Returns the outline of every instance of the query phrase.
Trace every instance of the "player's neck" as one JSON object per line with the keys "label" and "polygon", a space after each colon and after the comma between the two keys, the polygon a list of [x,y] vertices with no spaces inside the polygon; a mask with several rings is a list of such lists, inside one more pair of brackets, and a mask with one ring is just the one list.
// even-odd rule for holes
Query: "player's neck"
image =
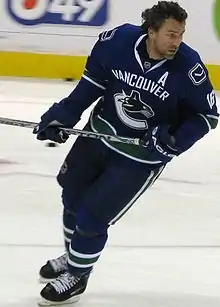
{"label": "player's neck", "polygon": [[159,60],[161,60],[165,58],[159,53],[155,47],[153,42],[148,38],[147,38],[146,42],[146,46],[147,52],[149,56],[150,59]]}

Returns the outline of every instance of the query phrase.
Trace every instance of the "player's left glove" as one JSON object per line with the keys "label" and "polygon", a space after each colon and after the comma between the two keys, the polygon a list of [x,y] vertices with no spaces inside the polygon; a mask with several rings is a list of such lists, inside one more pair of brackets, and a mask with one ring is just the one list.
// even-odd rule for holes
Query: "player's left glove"
{"label": "player's left glove", "polygon": [[169,134],[169,127],[166,125],[162,125],[153,128],[149,128],[147,132],[144,136],[140,141],[140,145],[144,146],[149,153],[149,159],[151,159],[157,161],[161,161],[162,163],[166,163],[170,161],[173,157],[177,156],[180,154],[179,150],[175,145],[175,140],[173,136]]}

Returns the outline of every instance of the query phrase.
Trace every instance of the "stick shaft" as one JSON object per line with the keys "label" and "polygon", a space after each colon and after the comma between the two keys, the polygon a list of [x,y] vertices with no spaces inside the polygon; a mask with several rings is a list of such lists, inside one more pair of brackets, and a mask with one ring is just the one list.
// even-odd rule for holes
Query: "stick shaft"
{"label": "stick shaft", "polygon": [[[136,145],[140,145],[139,143],[139,139],[137,138],[131,138],[113,135],[98,133],[90,131],[86,131],[77,129],[61,128],[60,128],[70,135],[77,135],[82,137],[86,137],[98,139],[101,139],[109,141],[122,143]],[[11,118],[0,117],[0,124],[22,127],[27,128],[32,128],[32,129],[38,124],[35,122],[11,119]]]}

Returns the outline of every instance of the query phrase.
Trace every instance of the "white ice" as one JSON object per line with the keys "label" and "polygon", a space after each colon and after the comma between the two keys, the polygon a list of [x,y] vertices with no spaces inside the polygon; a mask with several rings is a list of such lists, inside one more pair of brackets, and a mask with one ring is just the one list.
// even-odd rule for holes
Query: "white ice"
{"label": "white ice", "polygon": [[[152,188],[144,194],[121,221],[110,229],[108,244],[93,273],[87,290],[78,306],[97,307],[219,307],[220,303],[219,285],[220,281],[220,128],[217,128],[190,150],[172,162]],[[63,160],[75,137],[66,144],[53,148],[45,147],[44,143],[37,141],[29,129],[1,125],[0,130],[0,255],[0,307],[32,307],[36,305],[42,285],[38,284],[38,270],[46,260],[60,255],[63,251],[60,192],[55,177]],[[52,103],[69,94],[74,85],[60,81],[49,81],[0,79],[0,115],[18,119],[38,121],[41,115]],[[88,115],[88,109],[78,127],[81,128]]]}

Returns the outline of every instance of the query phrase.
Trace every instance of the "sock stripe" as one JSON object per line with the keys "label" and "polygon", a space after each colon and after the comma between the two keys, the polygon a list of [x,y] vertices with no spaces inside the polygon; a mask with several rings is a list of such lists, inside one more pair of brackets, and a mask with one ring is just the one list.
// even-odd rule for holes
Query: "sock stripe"
{"label": "sock stripe", "polygon": [[64,234],[64,241],[68,243],[71,243],[71,239],[66,237]]}
{"label": "sock stripe", "polygon": [[74,261],[69,258],[68,259],[68,264],[74,267],[79,268],[89,268],[93,266],[93,265],[97,260],[92,263],[84,263],[86,264],[79,263]]}
{"label": "sock stripe", "polygon": [[72,249],[71,245],[70,244],[69,250],[69,254],[72,256],[77,258],[90,259],[98,257],[101,255],[102,251],[99,252],[94,254],[87,254],[78,252]]}
{"label": "sock stripe", "polygon": [[64,232],[72,235],[74,232],[74,230],[70,229],[65,226],[63,226],[63,228]]}

